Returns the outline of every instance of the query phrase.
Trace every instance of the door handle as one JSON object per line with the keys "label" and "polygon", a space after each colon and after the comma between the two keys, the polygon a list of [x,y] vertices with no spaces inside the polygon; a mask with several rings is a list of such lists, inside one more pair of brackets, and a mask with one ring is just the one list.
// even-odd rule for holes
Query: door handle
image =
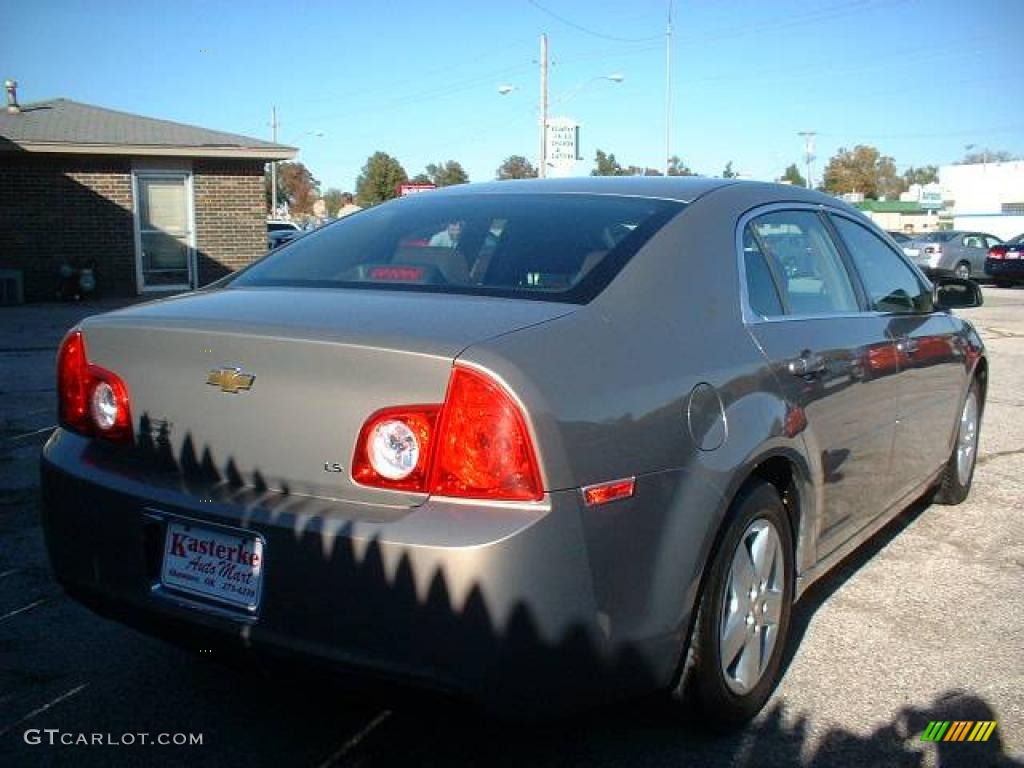
{"label": "door handle", "polygon": [[897,342],[897,348],[899,352],[909,356],[911,356],[919,350],[919,344],[915,339],[908,337],[901,337]]}
{"label": "door handle", "polygon": [[826,361],[824,357],[809,350],[804,350],[799,357],[789,360],[786,365],[789,372],[795,376],[806,377],[812,377],[825,372],[827,369]]}

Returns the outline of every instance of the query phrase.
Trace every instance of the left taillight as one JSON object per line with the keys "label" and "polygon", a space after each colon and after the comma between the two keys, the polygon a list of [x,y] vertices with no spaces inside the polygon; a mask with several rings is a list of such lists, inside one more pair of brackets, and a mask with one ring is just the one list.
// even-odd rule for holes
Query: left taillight
{"label": "left taillight", "polygon": [[481,371],[457,365],[452,370],[444,404],[406,406],[384,409],[373,413],[361,429],[354,454],[352,474],[354,482],[372,487],[427,493],[444,496],[505,501],[536,501],[544,497],[534,446],[521,407],[500,383]]}
{"label": "left taillight", "polygon": [[57,362],[58,414],[60,424],[67,429],[85,435],[101,437],[114,442],[127,443],[133,438],[128,390],[123,380],[113,372],[89,362],[82,333],[78,331],[71,331],[64,339],[59,350]]}

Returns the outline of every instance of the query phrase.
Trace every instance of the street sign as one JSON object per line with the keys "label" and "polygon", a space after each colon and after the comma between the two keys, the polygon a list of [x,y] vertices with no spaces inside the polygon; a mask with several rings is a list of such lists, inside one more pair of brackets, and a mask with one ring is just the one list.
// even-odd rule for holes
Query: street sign
{"label": "street sign", "polygon": [[436,185],[429,183],[403,183],[398,185],[398,192],[399,196],[406,196],[431,190],[436,188]]}
{"label": "street sign", "polygon": [[547,162],[554,166],[570,166],[580,159],[579,150],[580,126],[575,121],[565,118],[553,118],[548,121],[547,128]]}
{"label": "street sign", "polygon": [[943,208],[943,196],[941,186],[935,183],[924,185],[922,188],[919,203],[922,209],[929,210],[938,210]]}

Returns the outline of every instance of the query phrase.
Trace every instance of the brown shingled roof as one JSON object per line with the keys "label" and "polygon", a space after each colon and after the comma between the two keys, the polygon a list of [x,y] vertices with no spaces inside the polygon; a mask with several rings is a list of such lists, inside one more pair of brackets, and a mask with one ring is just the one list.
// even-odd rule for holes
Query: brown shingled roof
{"label": "brown shingled roof", "polygon": [[15,113],[0,109],[0,151],[28,151],[41,152],[246,157],[271,160],[290,159],[297,153],[295,148],[240,135],[117,111],[61,98],[24,105]]}

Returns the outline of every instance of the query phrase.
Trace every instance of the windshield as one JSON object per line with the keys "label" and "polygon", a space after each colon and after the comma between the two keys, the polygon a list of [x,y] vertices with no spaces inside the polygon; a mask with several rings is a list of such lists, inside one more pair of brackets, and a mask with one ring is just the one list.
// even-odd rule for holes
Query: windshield
{"label": "windshield", "polygon": [[656,199],[599,195],[551,194],[436,195],[429,193],[384,204],[344,218],[283,247],[231,280],[230,286],[368,287],[522,297],[586,303],[604,288],[641,246],[674,215],[685,207],[683,203]]}
{"label": "windshield", "polygon": [[916,238],[914,238],[920,242],[942,243],[947,242],[956,236],[956,232],[934,232],[926,234]]}

